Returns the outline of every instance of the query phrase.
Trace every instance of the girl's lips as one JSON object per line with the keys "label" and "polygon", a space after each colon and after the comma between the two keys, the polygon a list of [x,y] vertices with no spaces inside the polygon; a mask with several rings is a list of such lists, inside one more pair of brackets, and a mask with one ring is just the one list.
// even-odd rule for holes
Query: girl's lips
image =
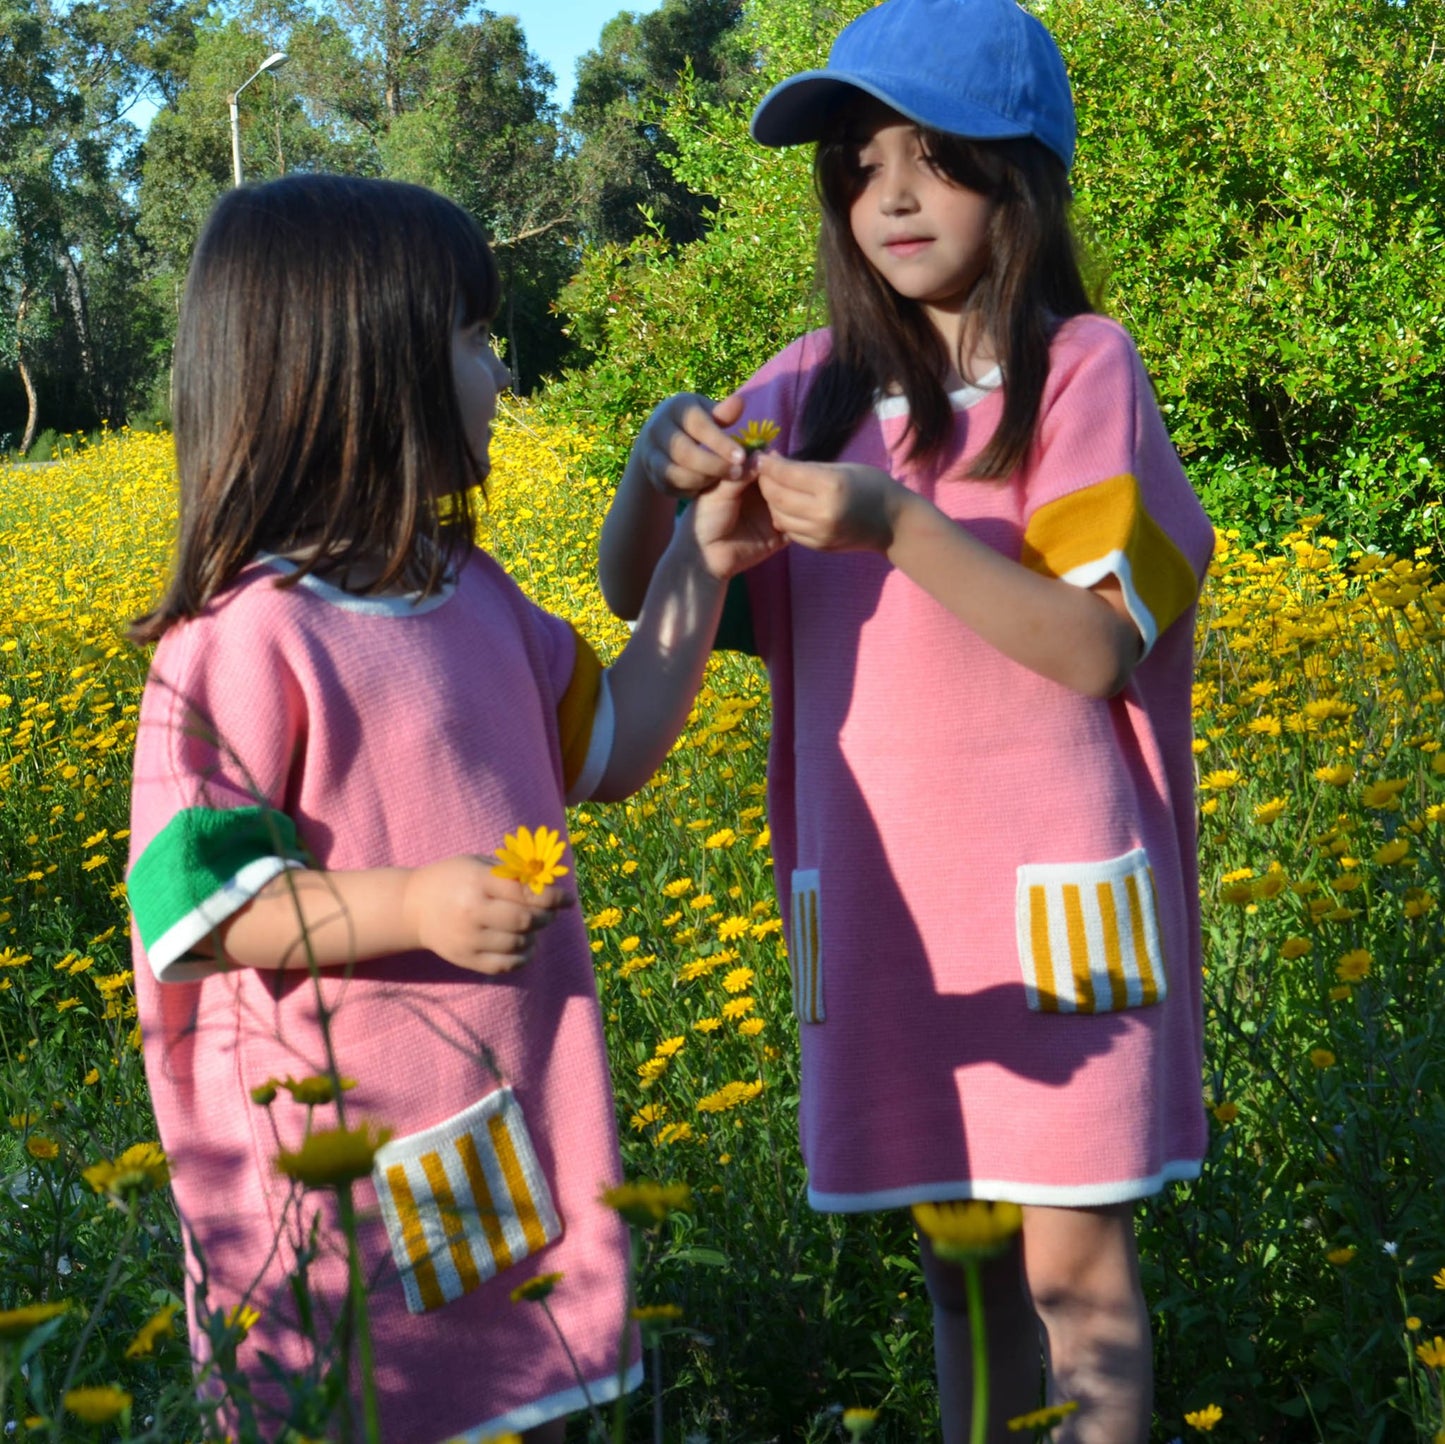
{"label": "girl's lips", "polygon": [[915,255],[922,251],[931,243],[928,238],[916,237],[903,237],[885,242],[885,248],[891,255],[907,257]]}

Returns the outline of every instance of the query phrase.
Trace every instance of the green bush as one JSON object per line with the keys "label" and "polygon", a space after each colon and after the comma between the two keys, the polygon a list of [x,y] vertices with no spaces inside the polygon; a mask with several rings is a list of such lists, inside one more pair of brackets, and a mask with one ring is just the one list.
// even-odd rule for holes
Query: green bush
{"label": "green bush", "polygon": [[[1161,5],[1138,0],[1050,0],[1039,8],[1061,43],[1073,76],[1081,129],[1075,184],[1080,222],[1105,281],[1105,306],[1134,332],[1176,441],[1213,516],[1255,534],[1276,534],[1304,513],[1323,512],[1333,530],[1362,542],[1411,540],[1416,510],[1436,489],[1445,421],[1445,178],[1437,153],[1445,125],[1445,31],[1440,0],[1276,7],[1263,0],[1202,0]],[[676,173],[695,190],[719,197],[707,236],[673,251],[657,235],[590,253],[561,303],[590,362],[551,391],[550,404],[597,426],[614,468],[654,402],[679,388],[723,395],[786,342],[825,318],[813,281],[814,219],[807,150],[768,152],[747,138],[751,106],[776,78],[822,62],[836,29],[865,5],[755,0],[746,16],[760,65],[752,92],[735,108],[709,106],[684,82],[663,120],[677,147]]]}

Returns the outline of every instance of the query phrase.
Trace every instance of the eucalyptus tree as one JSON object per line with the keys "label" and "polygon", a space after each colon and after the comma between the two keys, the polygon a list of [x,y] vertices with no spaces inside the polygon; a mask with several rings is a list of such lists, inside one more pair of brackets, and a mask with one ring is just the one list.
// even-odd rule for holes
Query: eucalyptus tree
{"label": "eucalyptus tree", "polygon": [[[144,293],[145,258],[130,197],[139,133],[127,116],[172,55],[184,50],[192,0],[123,0],[103,6],[77,2],[58,10],[46,0],[0,0],[0,289],[4,295],[0,352],[24,395],[24,420],[14,427],[23,449],[34,439],[44,403],[52,425],[69,427],[121,420],[143,400],[155,373],[159,320]],[[0,430],[10,430],[6,400],[0,394]]]}
{"label": "eucalyptus tree", "polygon": [[525,382],[556,366],[566,342],[550,306],[576,257],[571,240],[576,206],[564,183],[558,116],[548,97],[552,77],[529,50],[516,20],[478,9],[467,0],[329,0],[310,7],[279,0],[255,0],[211,17],[199,30],[183,86],[152,123],[146,146],[142,200],[144,232],[163,258],[175,292],[200,227],[216,196],[231,183],[226,98],[273,49],[285,50],[288,62],[245,92],[239,121],[246,179],[259,181],[292,169],[332,170],[413,180],[448,193],[477,217],[496,244],[509,284],[499,329]]}
{"label": "eucalyptus tree", "polygon": [[667,0],[647,14],[623,10],[604,26],[597,46],[579,60],[574,98],[566,120],[576,136],[577,160],[574,173],[587,237],[592,244],[629,240],[652,228],[674,243],[686,243],[702,235],[710,196],[693,191],[673,173],[677,145],[664,119],[668,104],[684,78],[690,90],[716,102],[735,99],[746,87],[753,60],[741,37],[742,0]]}

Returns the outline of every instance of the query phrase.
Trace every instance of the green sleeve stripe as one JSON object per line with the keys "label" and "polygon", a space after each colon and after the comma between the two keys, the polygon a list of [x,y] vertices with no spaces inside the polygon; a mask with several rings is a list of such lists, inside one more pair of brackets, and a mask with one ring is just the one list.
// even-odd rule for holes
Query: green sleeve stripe
{"label": "green sleeve stripe", "polygon": [[269,808],[252,807],[227,810],[188,808],[176,814],[135,861],[128,882],[128,897],[152,970],[160,981],[189,981],[216,971],[222,966],[217,960],[184,959],[194,946],[255,896],[263,886],[286,868],[307,866],[291,819]]}

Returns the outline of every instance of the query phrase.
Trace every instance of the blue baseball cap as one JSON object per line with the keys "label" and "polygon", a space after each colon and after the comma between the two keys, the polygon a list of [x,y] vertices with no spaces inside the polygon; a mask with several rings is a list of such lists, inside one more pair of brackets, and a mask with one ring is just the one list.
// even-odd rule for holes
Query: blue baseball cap
{"label": "blue baseball cap", "polygon": [[802,72],[779,83],[760,102],[750,122],[754,140],[772,147],[820,140],[837,108],[855,91],[866,92],[921,126],[971,139],[986,140],[1032,136],[1059,157],[1067,170],[1072,164],[1076,133],[1072,95],[1061,54],[1044,25],[1012,0],[882,0],[839,33],[824,69]]}

